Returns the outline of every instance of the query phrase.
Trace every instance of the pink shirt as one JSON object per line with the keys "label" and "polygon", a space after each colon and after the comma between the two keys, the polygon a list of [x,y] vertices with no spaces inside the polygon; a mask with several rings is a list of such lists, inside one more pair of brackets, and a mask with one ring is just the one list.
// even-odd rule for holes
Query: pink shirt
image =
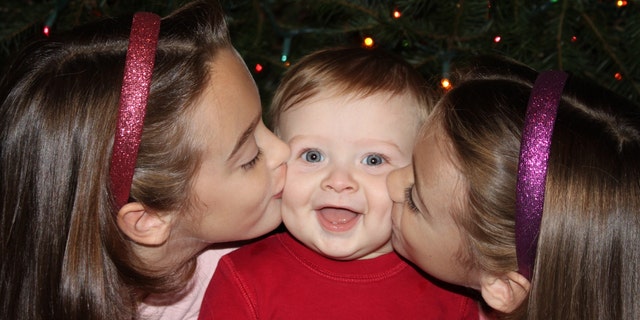
{"label": "pink shirt", "polygon": [[197,319],[198,317],[202,299],[219,260],[223,255],[234,250],[236,248],[222,248],[220,249],[211,249],[204,252],[198,257],[196,271],[192,280],[188,287],[186,294],[176,297],[174,301],[164,301],[153,296],[148,297],[139,308],[139,319],[157,320]]}

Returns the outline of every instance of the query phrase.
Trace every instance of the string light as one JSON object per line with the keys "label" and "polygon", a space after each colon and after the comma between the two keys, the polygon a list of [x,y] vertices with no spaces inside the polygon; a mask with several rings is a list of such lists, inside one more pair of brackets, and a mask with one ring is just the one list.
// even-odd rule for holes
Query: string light
{"label": "string light", "polygon": [[363,45],[368,48],[370,48],[374,46],[374,42],[373,38],[369,37],[365,37],[363,41]]}
{"label": "string light", "polygon": [[575,35],[571,37],[571,42],[576,42],[577,40],[577,35],[576,37]]}
{"label": "string light", "polygon": [[621,81],[623,78],[622,74],[620,72],[616,72],[618,73],[615,73],[614,78],[619,81]]}
{"label": "string light", "polygon": [[628,1],[624,0],[618,0],[616,3],[617,6],[619,7],[623,7],[627,5],[628,3]]}
{"label": "string light", "polygon": [[396,9],[392,12],[394,13],[392,14],[395,19],[399,19],[400,18],[402,14],[401,13],[398,9]]}
{"label": "string light", "polygon": [[450,90],[452,87],[452,85],[449,79],[450,73],[450,71],[451,61],[454,56],[454,53],[450,51],[444,51],[446,52],[441,52],[439,55],[442,61],[442,67],[440,84],[442,88],[446,91]]}
{"label": "string light", "polygon": [[442,78],[440,82],[441,85],[443,89],[448,90],[450,90],[452,87],[450,82],[449,79],[445,78]]}
{"label": "string light", "polygon": [[263,66],[259,63],[258,62],[255,66],[255,68],[254,68],[257,73],[259,73],[263,71]]}
{"label": "string light", "polygon": [[499,36],[495,36],[493,40],[495,44],[496,43],[499,43],[501,40],[501,36],[497,35]]}
{"label": "string light", "polygon": [[51,26],[53,26],[57,18],[58,14],[58,10],[54,10],[50,16],[47,19],[44,24],[43,30],[43,34],[48,37],[50,37],[49,36],[51,32]]}
{"label": "string light", "polygon": [[287,62],[289,56],[290,48],[291,48],[292,36],[286,36],[285,38],[284,36],[283,43],[281,57],[281,62]]}
{"label": "string light", "polygon": [[54,9],[49,16],[45,22],[42,31],[45,36],[49,37],[52,30],[51,29],[54,25],[56,21],[58,15],[61,10],[67,6],[68,0],[57,0],[56,5]]}

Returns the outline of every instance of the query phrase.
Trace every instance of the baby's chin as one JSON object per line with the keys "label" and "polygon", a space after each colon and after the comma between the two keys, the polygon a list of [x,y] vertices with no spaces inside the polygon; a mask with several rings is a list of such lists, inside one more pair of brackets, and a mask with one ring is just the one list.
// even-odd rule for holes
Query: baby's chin
{"label": "baby's chin", "polygon": [[355,260],[363,260],[376,258],[382,255],[392,252],[393,250],[390,243],[375,248],[356,246],[349,247],[343,244],[337,244],[330,246],[325,245],[327,244],[307,246],[309,247],[321,255],[334,260],[344,261]]}

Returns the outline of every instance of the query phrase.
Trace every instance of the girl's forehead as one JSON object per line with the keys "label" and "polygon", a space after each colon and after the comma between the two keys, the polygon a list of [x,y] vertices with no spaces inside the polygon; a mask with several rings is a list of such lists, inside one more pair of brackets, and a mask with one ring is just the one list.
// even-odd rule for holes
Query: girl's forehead
{"label": "girl's forehead", "polygon": [[453,165],[456,168],[458,168],[457,154],[451,139],[447,134],[438,118],[434,118],[430,117],[420,128],[414,149],[414,158],[419,158],[432,155],[436,151],[440,156],[438,161],[446,161]]}

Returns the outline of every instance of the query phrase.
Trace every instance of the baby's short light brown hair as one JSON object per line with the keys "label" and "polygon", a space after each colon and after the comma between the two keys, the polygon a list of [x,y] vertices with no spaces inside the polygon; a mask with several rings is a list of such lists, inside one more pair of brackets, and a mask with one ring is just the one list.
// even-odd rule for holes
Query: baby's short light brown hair
{"label": "baby's short light brown hair", "polygon": [[304,57],[292,66],[285,74],[279,86],[276,91],[270,107],[268,119],[271,128],[277,133],[281,114],[296,105],[316,95],[321,90],[335,90],[337,94],[349,94],[358,97],[365,97],[378,93],[388,93],[392,96],[408,93],[415,99],[419,108],[418,112],[421,122],[433,108],[435,96],[422,75],[410,64],[404,59],[379,48],[345,47],[336,47],[316,51]]}

